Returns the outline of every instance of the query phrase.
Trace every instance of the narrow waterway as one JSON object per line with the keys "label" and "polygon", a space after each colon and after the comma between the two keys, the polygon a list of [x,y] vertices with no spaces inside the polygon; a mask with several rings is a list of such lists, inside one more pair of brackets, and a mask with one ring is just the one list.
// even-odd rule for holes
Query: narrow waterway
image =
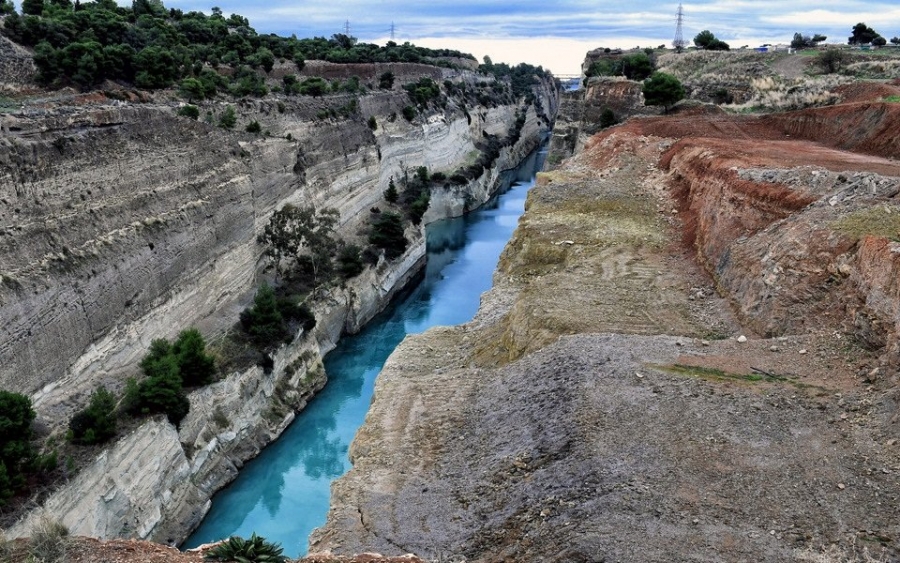
{"label": "narrow waterway", "polygon": [[306,554],[308,538],[313,529],[324,524],[329,506],[330,483],[351,468],[347,456],[350,442],[363,421],[371,400],[375,379],[389,355],[407,334],[419,333],[433,326],[459,324],[469,321],[477,311],[480,294],[489,289],[496,264],[524,209],[525,197],[543,163],[545,152],[539,151],[532,154],[507,180],[510,186],[482,208],[464,217],[436,222],[427,226],[427,264],[424,277],[356,335],[343,337],[336,348],[325,357],[325,365],[329,380],[323,391],[315,397],[279,439],[243,468],[235,481],[214,497],[211,510],[199,528],[183,545],[188,548],[236,535],[248,537],[254,532],[283,546],[286,556],[297,557]]}

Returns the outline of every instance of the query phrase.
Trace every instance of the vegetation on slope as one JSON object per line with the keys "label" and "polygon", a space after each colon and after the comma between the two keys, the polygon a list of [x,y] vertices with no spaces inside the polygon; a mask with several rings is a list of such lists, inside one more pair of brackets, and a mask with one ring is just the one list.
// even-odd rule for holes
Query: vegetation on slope
{"label": "vegetation on slope", "polygon": [[120,7],[112,0],[73,3],[69,0],[53,0],[49,2],[24,2],[21,14],[13,11],[6,17],[2,33],[16,42],[34,48],[39,80],[48,85],[75,85],[85,88],[97,85],[105,79],[123,80],[148,89],[165,88],[184,78],[194,78],[208,87],[215,79],[215,69],[225,66],[247,74],[242,68],[269,73],[277,60],[292,60],[302,69],[305,60],[314,59],[340,63],[381,62],[426,62],[439,65],[450,65],[446,58],[475,59],[471,55],[448,49],[432,49],[390,42],[383,46],[358,42],[354,37],[337,34],[328,39],[321,37],[302,39],[257,33],[243,16],[233,14],[226,18],[220,9],[213,7],[211,16],[197,11],[184,12],[178,9],[166,9],[160,0],[135,0],[130,7]]}

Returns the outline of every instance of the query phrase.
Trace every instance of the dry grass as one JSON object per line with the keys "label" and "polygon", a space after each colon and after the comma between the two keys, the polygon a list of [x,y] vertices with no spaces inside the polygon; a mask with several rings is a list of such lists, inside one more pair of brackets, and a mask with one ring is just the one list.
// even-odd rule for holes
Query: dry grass
{"label": "dry grass", "polygon": [[792,79],[787,79],[779,77],[764,77],[751,80],[750,85],[751,92],[748,100],[744,103],[725,106],[730,110],[738,112],[759,111],[782,111],[800,109],[834,104],[839,100],[839,96],[835,93],[835,89],[840,85],[852,82],[852,78],[836,75],[827,75],[812,77],[803,77]]}
{"label": "dry grass", "polygon": [[865,61],[849,64],[844,70],[845,73],[860,78],[887,79],[900,78],[900,60],[896,59],[887,59],[885,60],[873,60]]}
{"label": "dry grass", "polygon": [[29,545],[29,553],[34,563],[61,563],[66,561],[67,550],[69,542],[68,529],[60,522],[44,516],[32,530]]}
{"label": "dry grass", "polygon": [[854,212],[841,218],[832,224],[832,228],[846,235],[859,239],[866,235],[884,237],[896,241],[900,240],[900,211],[885,204],[862,209]]}

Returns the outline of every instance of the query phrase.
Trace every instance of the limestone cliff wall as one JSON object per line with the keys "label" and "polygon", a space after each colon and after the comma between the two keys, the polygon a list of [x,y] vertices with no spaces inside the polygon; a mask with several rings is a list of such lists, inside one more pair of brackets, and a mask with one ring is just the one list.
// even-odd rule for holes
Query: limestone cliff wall
{"label": "limestone cliff wall", "polygon": [[[107,104],[82,108],[33,109],[2,117],[0,148],[0,265],[0,315],[6,321],[0,331],[0,387],[33,394],[39,416],[53,427],[63,425],[97,384],[120,389],[154,338],[170,338],[186,326],[198,326],[208,337],[226,332],[253,294],[260,255],[255,237],[274,210],[291,201],[338,208],[345,233],[357,232],[370,208],[379,204],[390,177],[424,164],[432,171],[449,171],[469,163],[483,134],[505,135],[516,120],[517,107],[470,108],[469,116],[453,105],[412,122],[387,119],[409,102],[403,92],[383,92],[360,98],[360,116],[342,120],[313,118],[320,109],[345,103],[341,97],[318,100],[256,100],[238,102],[239,124],[256,118],[271,137],[229,132],[175,116],[172,106]],[[344,287],[322,290],[315,301],[316,327],[276,353],[269,373],[256,365],[190,394],[191,412],[177,431],[164,421],[154,419],[120,440],[8,533],[23,536],[44,510],[65,523],[73,533],[101,537],[126,536],[180,543],[207,512],[211,495],[234,477],[240,466],[281,433],[326,378],[320,362],[344,332],[359,331],[421,267],[426,252],[421,230],[408,229],[411,246],[400,259],[369,269]],[[549,130],[556,107],[555,91],[549,82],[540,94],[540,108],[530,108],[517,144],[503,149],[494,166],[467,186],[435,195],[425,222],[461,213],[490,196],[502,170],[514,167]],[[374,132],[366,124],[366,115],[375,115],[379,125]],[[216,114],[223,106],[211,105],[207,109]],[[130,476],[141,467],[140,479]]]}

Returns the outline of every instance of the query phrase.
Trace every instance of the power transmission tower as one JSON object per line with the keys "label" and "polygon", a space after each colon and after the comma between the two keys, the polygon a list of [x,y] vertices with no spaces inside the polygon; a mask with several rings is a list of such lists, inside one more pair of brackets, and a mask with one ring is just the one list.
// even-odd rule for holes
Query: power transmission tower
{"label": "power transmission tower", "polygon": [[351,36],[350,31],[350,24],[348,19],[347,21],[346,19],[344,29],[345,27],[345,35],[349,37]]}
{"label": "power transmission tower", "polygon": [[685,46],[685,42],[682,33],[683,20],[684,14],[682,4],[679,3],[676,16],[676,26],[675,37],[672,45],[675,47],[676,51],[681,52]]}
{"label": "power transmission tower", "polygon": [[390,35],[391,41],[394,41],[395,39],[395,30],[396,30],[394,22],[391,23],[390,31]]}

